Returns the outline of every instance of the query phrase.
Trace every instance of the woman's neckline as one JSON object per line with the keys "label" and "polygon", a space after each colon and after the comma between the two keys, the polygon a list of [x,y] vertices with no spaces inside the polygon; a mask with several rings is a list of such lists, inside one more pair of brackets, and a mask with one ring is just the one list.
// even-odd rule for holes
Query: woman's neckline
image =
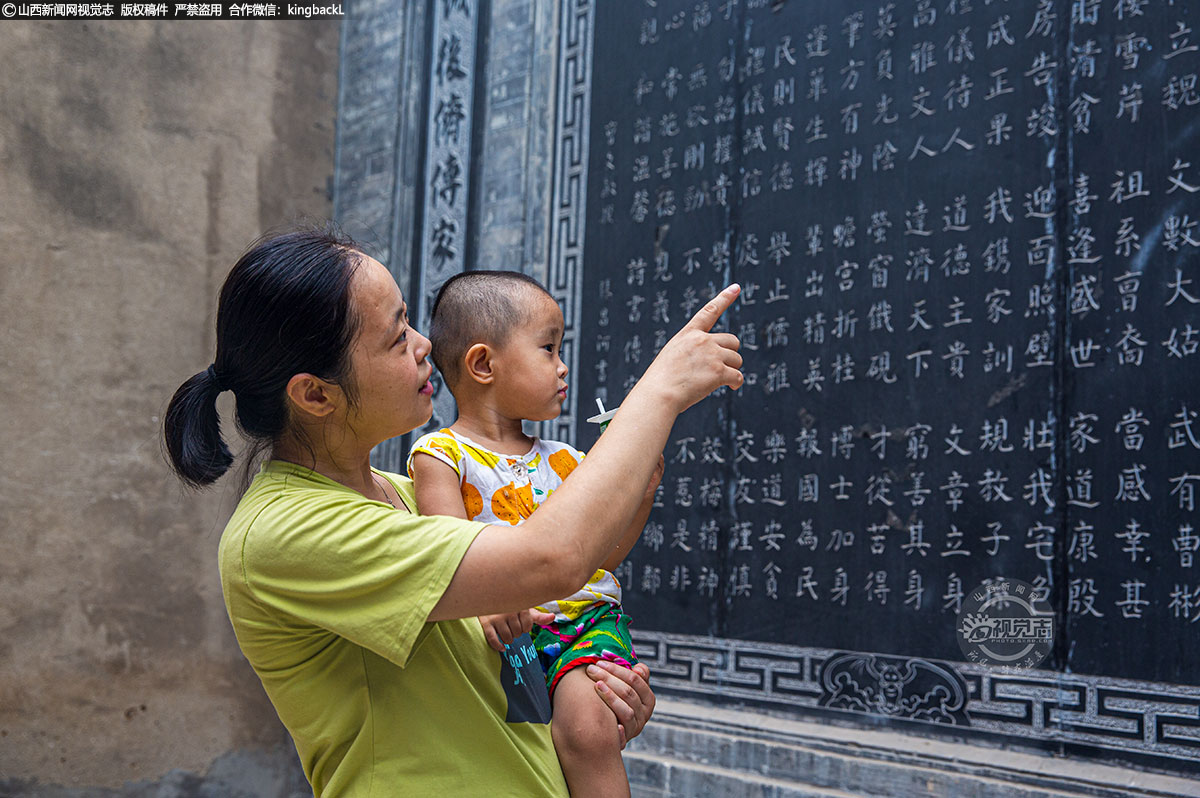
{"label": "woman's neckline", "polygon": [[[316,477],[323,481],[360,496],[366,500],[375,502],[379,504],[392,504],[388,502],[382,502],[365,495],[360,491],[325,474],[312,467],[281,458],[273,457],[265,460],[260,467],[260,472],[278,469],[308,478]],[[390,485],[400,502],[400,507],[392,506],[397,511],[402,509],[410,514],[418,514],[411,509],[398,488],[387,473],[371,465],[372,474],[380,478]]]}

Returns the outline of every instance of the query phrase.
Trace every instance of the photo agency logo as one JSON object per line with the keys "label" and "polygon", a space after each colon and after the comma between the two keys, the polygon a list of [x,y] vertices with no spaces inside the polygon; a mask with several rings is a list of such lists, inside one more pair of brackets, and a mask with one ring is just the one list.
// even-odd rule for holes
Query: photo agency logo
{"label": "photo agency logo", "polygon": [[1047,657],[1053,646],[1056,619],[1046,599],[1046,592],[1024,581],[1008,578],[996,577],[984,581],[964,600],[958,615],[956,629],[960,647],[967,659],[972,662],[1024,669],[1036,667]]}

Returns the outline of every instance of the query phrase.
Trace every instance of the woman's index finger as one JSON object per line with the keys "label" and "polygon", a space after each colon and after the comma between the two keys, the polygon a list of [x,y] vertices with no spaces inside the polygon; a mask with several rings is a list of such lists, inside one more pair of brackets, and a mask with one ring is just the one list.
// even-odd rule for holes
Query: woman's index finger
{"label": "woman's index finger", "polygon": [[720,317],[731,304],[740,292],[740,287],[736,282],[725,288],[699,310],[685,326],[702,330],[706,332],[710,331]]}

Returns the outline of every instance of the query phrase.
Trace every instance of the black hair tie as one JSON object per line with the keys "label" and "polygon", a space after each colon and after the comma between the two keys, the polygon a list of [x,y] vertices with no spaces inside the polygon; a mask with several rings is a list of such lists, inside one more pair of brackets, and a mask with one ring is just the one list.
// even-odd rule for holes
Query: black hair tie
{"label": "black hair tie", "polygon": [[228,389],[224,381],[218,374],[215,369],[215,364],[210,364],[206,371],[208,377],[218,394]]}

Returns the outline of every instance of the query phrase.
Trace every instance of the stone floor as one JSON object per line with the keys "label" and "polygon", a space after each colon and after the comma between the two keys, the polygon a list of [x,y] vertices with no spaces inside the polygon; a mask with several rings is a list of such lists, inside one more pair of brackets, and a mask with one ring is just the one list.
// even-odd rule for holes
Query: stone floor
{"label": "stone floor", "polygon": [[748,796],[767,798],[907,798],[911,796],[943,796],[947,798],[1103,798],[1200,798],[1200,777],[1193,779],[1039,753],[980,746],[887,731],[791,721],[660,697],[653,720],[624,753],[634,798],[741,798]]}

